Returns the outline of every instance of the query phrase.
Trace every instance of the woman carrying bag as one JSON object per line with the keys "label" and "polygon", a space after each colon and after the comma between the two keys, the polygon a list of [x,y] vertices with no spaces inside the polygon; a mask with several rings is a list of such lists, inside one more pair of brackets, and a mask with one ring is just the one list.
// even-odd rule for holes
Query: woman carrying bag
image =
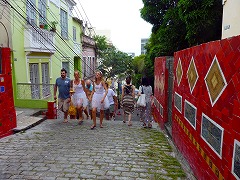
{"label": "woman carrying bag", "polygon": [[143,122],[143,126],[144,128],[147,127],[151,128],[152,127],[151,104],[151,98],[153,93],[152,92],[152,88],[150,84],[148,79],[146,78],[142,78],[142,82],[140,87],[139,88],[139,98],[144,97],[142,94],[146,95],[145,96],[145,105],[144,107],[144,102],[142,101],[143,104],[139,103],[141,102],[138,103],[140,111],[140,121]]}

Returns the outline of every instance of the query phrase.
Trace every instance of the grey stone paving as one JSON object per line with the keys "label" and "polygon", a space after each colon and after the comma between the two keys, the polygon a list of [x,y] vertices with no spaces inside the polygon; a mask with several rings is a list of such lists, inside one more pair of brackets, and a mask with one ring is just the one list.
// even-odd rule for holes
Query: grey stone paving
{"label": "grey stone paving", "polygon": [[[62,120],[45,120],[44,122],[26,131],[22,132],[0,139],[0,179],[42,179],[46,180],[91,179],[101,179],[105,180],[110,179],[128,180],[157,179],[190,179],[185,177],[180,177],[168,176],[168,169],[162,165],[161,159],[151,158],[146,155],[149,151],[155,142],[151,140],[151,136],[155,133],[160,133],[155,124],[153,129],[143,129],[138,121],[133,121],[133,126],[129,127],[121,121],[104,121],[104,128],[99,128],[99,120],[97,120],[97,126],[95,130],[90,130],[92,120],[85,120],[82,125],[77,125],[77,121],[71,120],[67,123],[63,123]],[[171,167],[172,172],[177,172],[182,166]],[[161,143],[162,148],[169,146],[167,141]],[[170,155],[171,151],[167,150]]]}

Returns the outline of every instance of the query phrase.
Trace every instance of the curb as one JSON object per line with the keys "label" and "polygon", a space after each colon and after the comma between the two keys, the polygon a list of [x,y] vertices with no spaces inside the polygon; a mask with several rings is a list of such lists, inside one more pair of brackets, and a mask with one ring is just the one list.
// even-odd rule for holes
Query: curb
{"label": "curb", "polygon": [[18,132],[23,132],[29,129],[38,125],[47,119],[46,115],[45,117],[44,117],[36,122],[32,124],[31,123],[28,127],[27,125],[26,127],[21,129],[15,128],[11,131],[13,131],[13,134],[20,133]]}

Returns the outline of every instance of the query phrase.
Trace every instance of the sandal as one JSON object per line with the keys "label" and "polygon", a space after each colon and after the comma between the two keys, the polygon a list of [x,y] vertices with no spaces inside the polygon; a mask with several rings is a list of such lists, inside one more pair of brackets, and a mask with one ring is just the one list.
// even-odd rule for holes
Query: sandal
{"label": "sandal", "polygon": [[100,128],[103,128],[103,125],[100,125]]}
{"label": "sandal", "polygon": [[132,126],[132,123],[130,122],[128,122],[128,126]]}
{"label": "sandal", "polygon": [[67,123],[69,121],[66,119],[64,119],[63,123]]}
{"label": "sandal", "polygon": [[78,125],[81,125],[83,122],[83,120],[79,120],[78,123]]}
{"label": "sandal", "polygon": [[143,127],[146,128],[147,128],[147,127],[146,123],[143,123]]}
{"label": "sandal", "polygon": [[91,128],[92,131],[96,126],[97,125],[93,125],[89,128]]}

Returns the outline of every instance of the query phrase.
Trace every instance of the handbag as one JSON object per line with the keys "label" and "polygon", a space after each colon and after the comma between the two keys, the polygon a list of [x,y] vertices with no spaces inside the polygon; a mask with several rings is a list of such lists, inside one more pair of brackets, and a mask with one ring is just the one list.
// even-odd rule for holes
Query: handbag
{"label": "handbag", "polygon": [[145,95],[143,92],[143,86],[142,88],[141,92],[142,91],[140,96],[137,101],[137,105],[140,106],[146,107],[144,106],[146,106],[146,102]]}
{"label": "handbag", "polygon": [[146,106],[145,95],[146,94],[141,94],[139,98],[138,97],[137,105],[140,106],[146,107],[144,106]]}
{"label": "handbag", "polygon": [[71,115],[75,116],[77,112],[76,113],[76,109],[73,104],[71,100],[68,112],[69,115]]}

